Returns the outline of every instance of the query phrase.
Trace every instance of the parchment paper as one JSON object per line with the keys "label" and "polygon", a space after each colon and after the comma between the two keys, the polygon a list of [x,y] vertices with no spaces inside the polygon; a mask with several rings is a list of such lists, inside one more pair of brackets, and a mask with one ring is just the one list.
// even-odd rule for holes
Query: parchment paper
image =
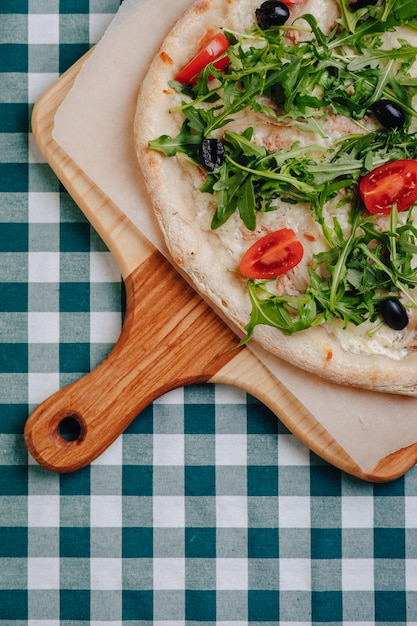
{"label": "parchment paper", "polygon": [[[139,173],[133,141],[133,124],[138,88],[149,64],[169,28],[192,0],[125,0],[115,18],[90,57],[85,63],[71,91],[57,113],[55,120],[54,139],[87,174],[119,207],[141,231],[162,253],[167,254],[165,245],[155,220]],[[335,385],[291,366],[254,345],[250,345],[253,351],[275,375],[294,393],[363,470],[369,469],[380,459],[417,441],[417,398],[382,394]]]}

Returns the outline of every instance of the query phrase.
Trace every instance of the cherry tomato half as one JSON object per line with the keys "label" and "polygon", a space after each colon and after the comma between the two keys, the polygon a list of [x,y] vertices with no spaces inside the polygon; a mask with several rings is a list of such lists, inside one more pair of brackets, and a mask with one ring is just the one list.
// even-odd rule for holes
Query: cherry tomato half
{"label": "cherry tomato half", "polygon": [[378,167],[367,174],[362,178],[359,184],[359,190],[363,201],[366,207],[371,214],[389,214],[394,203],[396,203],[398,211],[404,211],[417,202],[417,161],[410,159],[404,159],[390,162]]}
{"label": "cherry tomato half", "polygon": [[288,5],[295,5],[304,3],[307,0],[280,0],[283,4]]}
{"label": "cherry tomato half", "polygon": [[297,265],[301,260],[303,256],[303,246],[296,238],[295,232],[291,229],[284,228],[270,233],[255,242],[245,253],[240,262],[240,270],[246,277],[257,279],[264,279],[273,278],[285,273]]}
{"label": "cherry tomato half", "polygon": [[[229,42],[223,33],[218,33],[206,43],[175,77],[175,80],[185,84],[195,84],[197,81],[198,74],[209,64],[219,57],[226,51],[229,46]],[[220,70],[224,69],[228,65],[229,61],[228,56],[226,56],[213,65]]]}

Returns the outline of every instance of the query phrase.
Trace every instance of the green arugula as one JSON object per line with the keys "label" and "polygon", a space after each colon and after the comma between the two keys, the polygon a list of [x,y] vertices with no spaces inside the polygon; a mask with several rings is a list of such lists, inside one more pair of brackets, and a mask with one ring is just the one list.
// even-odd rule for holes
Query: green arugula
{"label": "green arugula", "polygon": [[[408,71],[417,58],[417,48],[401,38],[395,50],[385,50],[382,35],[402,25],[417,31],[417,6],[415,0],[389,0],[352,12],[346,0],[337,0],[341,15],[336,26],[328,35],[320,29],[314,16],[305,14],[291,24],[263,31],[257,27],[244,34],[228,32],[230,46],[227,52],[230,62],[225,72],[220,72],[210,64],[202,71],[195,86],[186,86],[171,80],[170,85],[182,98],[182,104],[173,110],[182,112],[185,120],[177,137],[164,135],[150,142],[150,147],[170,157],[182,155],[198,165],[198,149],[203,139],[222,135],[226,158],[222,165],[208,174],[200,191],[215,195],[217,206],[210,225],[214,230],[220,227],[237,211],[247,229],[254,231],[259,213],[279,210],[280,202],[305,204],[321,227],[329,249],[314,257],[314,266],[309,270],[310,284],[301,297],[279,296],[270,291],[268,282],[248,280],[248,290],[253,309],[244,342],[251,336],[256,325],[265,324],[276,327],[288,334],[337,318],[356,325],[377,320],[379,302],[390,294],[404,293],[415,304],[410,292],[417,284],[417,272],[411,258],[417,253],[416,232],[410,214],[405,225],[399,225],[394,207],[388,232],[378,231],[369,216],[364,218],[356,201],[355,185],[366,172],[389,161],[417,157],[417,135],[410,132],[411,120],[417,116],[411,100],[417,93],[417,80]],[[238,113],[249,108],[270,117],[273,123],[291,123],[324,137],[323,123],[329,111],[358,121],[358,133],[345,137],[332,150],[316,145],[305,147],[294,144],[291,150],[270,151],[252,142],[253,128],[246,128],[241,134],[227,130],[227,125]],[[407,115],[404,129],[366,131],[360,121],[382,97],[400,105]],[[342,196],[353,205],[350,234],[345,235],[336,218],[332,226],[322,217],[325,203]],[[289,28],[308,35],[291,44],[285,37]]]}
{"label": "green arugula", "polygon": [[390,230],[384,233],[376,229],[369,216],[362,218],[357,206],[353,211],[350,234],[345,240],[341,228],[335,227],[336,241],[331,249],[314,256],[315,266],[309,271],[310,283],[305,293],[299,297],[277,295],[268,290],[268,282],[249,280],[248,285],[252,308],[250,320],[245,328],[247,335],[241,343],[245,343],[252,335],[256,325],[264,324],[278,328],[288,335],[336,318],[343,320],[344,328],[350,323],[358,325],[366,321],[375,322],[378,315],[378,304],[389,295],[397,295],[399,291],[405,294],[413,304],[417,304],[409,292],[417,286],[417,274],[412,265],[413,255],[417,253],[417,231],[412,222],[411,211],[405,224],[398,225],[395,207],[392,212]]}

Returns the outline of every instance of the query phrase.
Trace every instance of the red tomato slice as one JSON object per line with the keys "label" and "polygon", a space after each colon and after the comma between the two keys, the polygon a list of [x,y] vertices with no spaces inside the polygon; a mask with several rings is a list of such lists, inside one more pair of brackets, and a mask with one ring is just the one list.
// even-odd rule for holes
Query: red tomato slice
{"label": "red tomato slice", "polygon": [[257,279],[264,279],[273,278],[285,273],[297,265],[301,260],[303,256],[303,246],[296,238],[295,232],[291,229],[284,228],[270,233],[255,242],[245,253],[240,263],[240,270],[246,277]]}
{"label": "red tomato slice", "polygon": [[394,203],[396,203],[398,211],[404,211],[417,202],[417,161],[410,159],[405,159],[390,162],[378,167],[364,176],[359,183],[359,190],[363,201],[366,207],[371,214],[389,214]]}
{"label": "red tomato slice", "polygon": [[[219,33],[207,42],[176,76],[175,80],[185,84],[195,84],[197,81],[198,74],[208,65],[214,61],[226,51],[229,46],[229,42],[223,33]],[[229,61],[227,55],[216,63],[213,66],[220,70],[224,69],[228,65]]]}
{"label": "red tomato slice", "polygon": [[283,4],[290,5],[295,5],[304,3],[307,0],[280,0]]}

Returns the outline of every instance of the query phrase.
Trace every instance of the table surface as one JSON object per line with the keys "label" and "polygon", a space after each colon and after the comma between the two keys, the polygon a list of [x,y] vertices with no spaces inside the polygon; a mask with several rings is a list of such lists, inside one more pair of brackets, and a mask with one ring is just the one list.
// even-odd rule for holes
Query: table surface
{"label": "table surface", "polygon": [[108,625],[177,624],[288,624],[417,624],[417,469],[392,483],[375,485],[359,481],[324,463],[295,439],[269,410],[241,391],[218,385],[196,385],[167,394],[145,410],[103,456],[82,471],[61,476],[47,472],[28,458],[22,432],[30,410],[57,389],[82,376],[103,359],[119,336],[123,313],[123,284],[111,255],[38,152],[30,132],[30,110],[40,94],[98,40],[120,5],[117,0],[1,0],[0,8],[0,465],[0,626]]}

